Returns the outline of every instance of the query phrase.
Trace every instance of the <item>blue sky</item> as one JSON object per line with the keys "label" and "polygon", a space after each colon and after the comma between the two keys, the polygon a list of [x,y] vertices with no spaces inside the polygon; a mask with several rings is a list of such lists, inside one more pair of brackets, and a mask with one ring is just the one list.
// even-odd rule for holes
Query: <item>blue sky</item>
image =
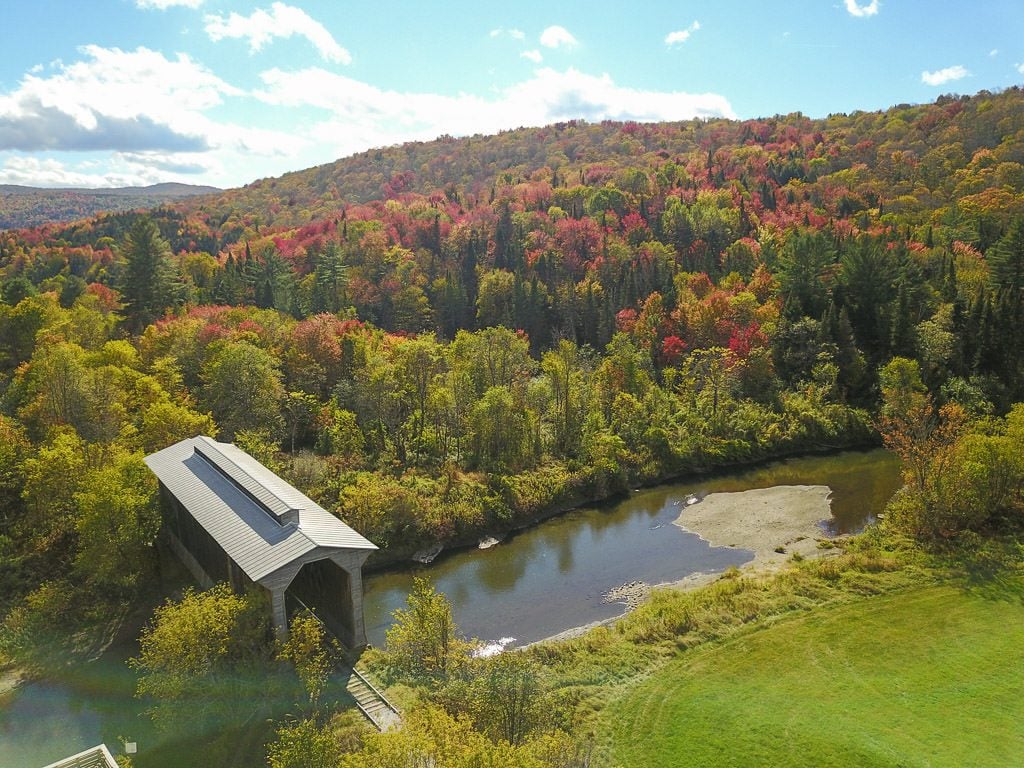
{"label": "blue sky", "polygon": [[446,134],[468,135],[574,118],[668,120],[717,115],[748,118],[800,111],[812,116],[931,101],[940,94],[995,90],[1024,82],[1024,6],[1020,0],[783,0],[723,0],[628,3],[520,0],[497,8],[488,3],[315,0],[7,0],[0,34],[0,183],[52,186],[120,186],[179,181],[229,187],[336,159],[365,149]]}

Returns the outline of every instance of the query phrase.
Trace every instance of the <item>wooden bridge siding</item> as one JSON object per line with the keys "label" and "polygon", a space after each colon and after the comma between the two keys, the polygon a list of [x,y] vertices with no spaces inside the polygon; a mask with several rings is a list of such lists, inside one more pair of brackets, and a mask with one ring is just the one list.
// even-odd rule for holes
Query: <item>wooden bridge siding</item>
{"label": "wooden bridge siding", "polygon": [[274,623],[279,636],[283,637],[287,635],[287,611],[285,594],[304,566],[311,563],[328,560],[344,570],[347,574],[348,588],[342,596],[342,610],[351,615],[351,630],[348,637],[339,637],[347,647],[354,649],[365,647],[366,643],[365,628],[363,617],[363,586],[361,576],[361,569],[370,551],[349,551],[340,553],[325,549],[318,549],[310,552],[283,568],[261,579],[259,583],[270,592]]}

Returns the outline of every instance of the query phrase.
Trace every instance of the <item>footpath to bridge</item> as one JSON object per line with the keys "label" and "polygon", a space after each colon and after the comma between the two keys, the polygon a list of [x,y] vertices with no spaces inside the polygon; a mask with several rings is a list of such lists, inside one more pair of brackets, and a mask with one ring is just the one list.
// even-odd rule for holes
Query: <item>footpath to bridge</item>
{"label": "footpath to bridge", "polygon": [[388,700],[380,690],[370,682],[363,673],[353,667],[344,669],[339,672],[339,676],[343,677],[347,674],[346,689],[355,701],[356,705],[365,717],[381,732],[390,730],[400,725],[401,719],[399,711]]}

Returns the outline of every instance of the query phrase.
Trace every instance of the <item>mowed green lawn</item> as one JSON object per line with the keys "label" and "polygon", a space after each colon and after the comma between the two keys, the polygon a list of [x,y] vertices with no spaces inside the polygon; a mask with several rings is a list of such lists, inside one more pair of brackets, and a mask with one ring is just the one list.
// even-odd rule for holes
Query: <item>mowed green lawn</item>
{"label": "mowed green lawn", "polygon": [[613,702],[605,712],[607,732],[611,735],[616,765],[645,767],[718,766],[930,766],[1024,766],[1024,604],[1019,593],[1005,590],[996,598],[948,586],[914,590],[821,610],[743,636],[725,644],[693,651],[671,662]]}

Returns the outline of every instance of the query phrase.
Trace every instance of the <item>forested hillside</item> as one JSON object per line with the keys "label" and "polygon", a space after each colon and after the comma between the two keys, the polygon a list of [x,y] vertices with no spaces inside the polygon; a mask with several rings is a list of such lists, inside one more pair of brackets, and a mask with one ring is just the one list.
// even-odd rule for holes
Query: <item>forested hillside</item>
{"label": "forested hillside", "polygon": [[147,577],[158,519],[143,454],[199,432],[238,442],[382,546],[384,560],[436,542],[461,541],[670,475],[786,454],[872,442],[881,392],[927,396],[928,409],[953,404],[970,418],[1004,413],[1022,397],[1024,246],[1024,92],[1013,89],[876,113],[664,124],[573,123],[383,149],[197,201],[0,234],[0,495],[0,607],[7,612],[7,652],[47,629],[54,614],[77,621],[94,609],[93,597],[130,595]]}
{"label": "forested hillside", "polygon": [[99,189],[74,189],[29,187],[14,185],[0,185],[0,230],[30,227],[49,223],[73,221],[90,217],[102,212],[112,212],[150,208],[177,199],[218,192],[217,188],[182,184],[166,183],[146,187]]}

